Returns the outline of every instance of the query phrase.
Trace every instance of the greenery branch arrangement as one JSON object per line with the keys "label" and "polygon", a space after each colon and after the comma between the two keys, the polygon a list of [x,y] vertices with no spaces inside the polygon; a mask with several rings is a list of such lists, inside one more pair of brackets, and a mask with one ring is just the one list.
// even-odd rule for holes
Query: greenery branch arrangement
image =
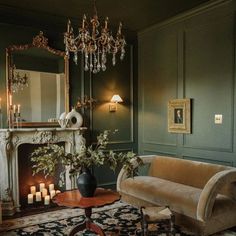
{"label": "greenery branch arrangement", "polygon": [[33,163],[32,170],[33,168],[33,175],[42,172],[45,176],[45,177],[54,175],[56,170],[59,165],[63,165],[63,170],[60,175],[60,185],[64,185],[66,167],[69,167],[69,171],[70,177],[75,177],[79,175],[84,169],[90,169],[94,166],[101,166],[105,165],[110,167],[114,171],[121,167],[125,168],[128,176],[133,176],[137,174],[137,167],[134,166],[134,161],[140,165],[142,164],[141,158],[137,156],[132,152],[120,152],[118,153],[111,150],[107,150],[107,147],[111,133],[117,132],[117,130],[113,132],[109,130],[105,130],[97,136],[97,141],[95,145],[92,144],[87,147],[85,141],[83,141],[79,149],[76,153],[66,153],[63,147],[59,146],[56,144],[49,144],[45,146],[37,148],[31,154],[31,160]]}

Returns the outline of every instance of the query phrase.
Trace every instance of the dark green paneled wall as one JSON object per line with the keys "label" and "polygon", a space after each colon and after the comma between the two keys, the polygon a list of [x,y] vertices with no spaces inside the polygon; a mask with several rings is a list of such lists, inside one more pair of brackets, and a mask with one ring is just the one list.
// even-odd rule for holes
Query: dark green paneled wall
{"label": "dark green paneled wall", "polygon": [[[140,154],[152,154],[171,155],[183,158],[217,163],[236,166],[235,139],[236,141],[235,122],[236,118],[235,93],[235,8],[233,1],[223,1],[210,7],[206,7],[155,26],[140,33],[138,38],[139,54],[139,150]],[[173,134],[167,132],[167,102],[171,99],[187,97],[193,99],[192,114],[192,134]],[[223,114],[223,125],[218,125],[214,123],[214,114]]]}
{"label": "dark green paneled wall", "polygon": [[[71,57],[69,66],[70,94],[70,106],[75,106],[78,98],[87,95],[92,97],[97,100],[96,104],[93,110],[81,110],[84,118],[84,126],[88,126],[88,130],[85,134],[88,143],[95,141],[97,134],[106,128],[112,130],[119,129],[119,133],[113,137],[110,148],[119,151],[137,150],[137,139],[133,137],[137,136],[137,123],[133,115],[137,106],[133,101],[133,95],[137,96],[137,88],[133,89],[133,74],[138,75],[134,72],[133,59],[133,46],[126,46],[127,53],[123,62],[117,58],[117,64],[114,68],[109,60],[106,71],[95,75],[86,72],[82,69],[83,63],[81,57],[76,67]],[[38,34],[41,29],[30,27],[25,27],[17,25],[0,24],[0,96],[2,100],[5,127],[7,127],[6,106],[6,58],[5,49],[10,45],[17,44],[27,44],[32,42],[32,38]],[[100,185],[114,185],[116,181],[116,175],[105,167],[95,171]],[[62,28],[61,33],[50,31],[44,31],[44,35],[49,38],[49,46],[59,49],[64,50]],[[124,102],[118,105],[118,111],[113,113],[109,113],[109,101],[114,93],[118,93],[123,98]]]}

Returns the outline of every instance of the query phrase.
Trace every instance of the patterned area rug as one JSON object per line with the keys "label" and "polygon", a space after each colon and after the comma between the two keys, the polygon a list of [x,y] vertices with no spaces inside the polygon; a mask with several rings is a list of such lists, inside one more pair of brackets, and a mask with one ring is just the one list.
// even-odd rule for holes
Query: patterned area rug
{"label": "patterned area rug", "polygon": [[[39,236],[63,236],[68,235],[71,229],[76,225],[84,221],[84,209],[63,209],[55,211],[39,214],[8,220],[3,221],[3,223],[0,227],[0,236],[9,236],[22,235],[26,236],[30,235]],[[124,236],[129,236],[140,235],[140,218],[139,209],[133,207],[129,205],[125,204],[121,202],[117,202],[117,203],[107,206],[99,208],[94,208],[92,216],[93,220],[104,230],[107,236],[113,236],[117,235]],[[229,231],[225,231],[213,236],[236,236],[236,232]],[[75,235],[93,236],[96,235],[88,231],[84,231]],[[166,226],[164,224],[160,224],[151,230],[162,229]],[[188,235],[180,232],[175,235],[179,236],[181,235],[186,236]],[[154,230],[152,235],[157,235]]]}

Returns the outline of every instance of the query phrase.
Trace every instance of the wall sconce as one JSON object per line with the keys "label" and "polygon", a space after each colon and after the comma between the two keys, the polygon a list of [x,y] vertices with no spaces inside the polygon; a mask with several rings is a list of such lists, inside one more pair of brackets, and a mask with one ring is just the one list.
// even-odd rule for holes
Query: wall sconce
{"label": "wall sconce", "polygon": [[114,95],[113,95],[110,101],[112,104],[109,105],[109,111],[111,112],[115,112],[117,109],[117,103],[123,102],[122,98],[117,94],[116,94]]}

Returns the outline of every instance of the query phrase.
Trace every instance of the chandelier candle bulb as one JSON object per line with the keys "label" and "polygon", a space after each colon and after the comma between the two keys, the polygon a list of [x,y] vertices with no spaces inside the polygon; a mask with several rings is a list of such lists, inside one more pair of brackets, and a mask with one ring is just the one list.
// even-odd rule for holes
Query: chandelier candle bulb
{"label": "chandelier candle bulb", "polygon": [[45,197],[46,196],[48,192],[47,188],[43,188],[42,191],[42,197]]}
{"label": "chandelier candle bulb", "polygon": [[35,195],[36,193],[36,186],[31,186],[30,189],[31,194]]}
{"label": "chandelier candle bulb", "polygon": [[51,190],[50,193],[51,199],[56,195],[56,191],[55,190]]}
{"label": "chandelier candle bulb", "polygon": [[27,199],[28,204],[33,204],[33,194],[28,194]]}
{"label": "chandelier candle bulb", "polygon": [[41,183],[40,182],[39,187],[40,192],[42,192],[42,191],[45,187],[45,183]]}
{"label": "chandelier candle bulb", "polygon": [[53,189],[54,191],[54,184],[49,184],[49,191],[50,193]]}
{"label": "chandelier candle bulb", "polygon": [[50,196],[48,195],[46,195],[44,199],[44,205],[49,205],[50,203]]}
{"label": "chandelier candle bulb", "polygon": [[42,192],[36,192],[36,202],[38,202],[42,200],[41,193]]}

